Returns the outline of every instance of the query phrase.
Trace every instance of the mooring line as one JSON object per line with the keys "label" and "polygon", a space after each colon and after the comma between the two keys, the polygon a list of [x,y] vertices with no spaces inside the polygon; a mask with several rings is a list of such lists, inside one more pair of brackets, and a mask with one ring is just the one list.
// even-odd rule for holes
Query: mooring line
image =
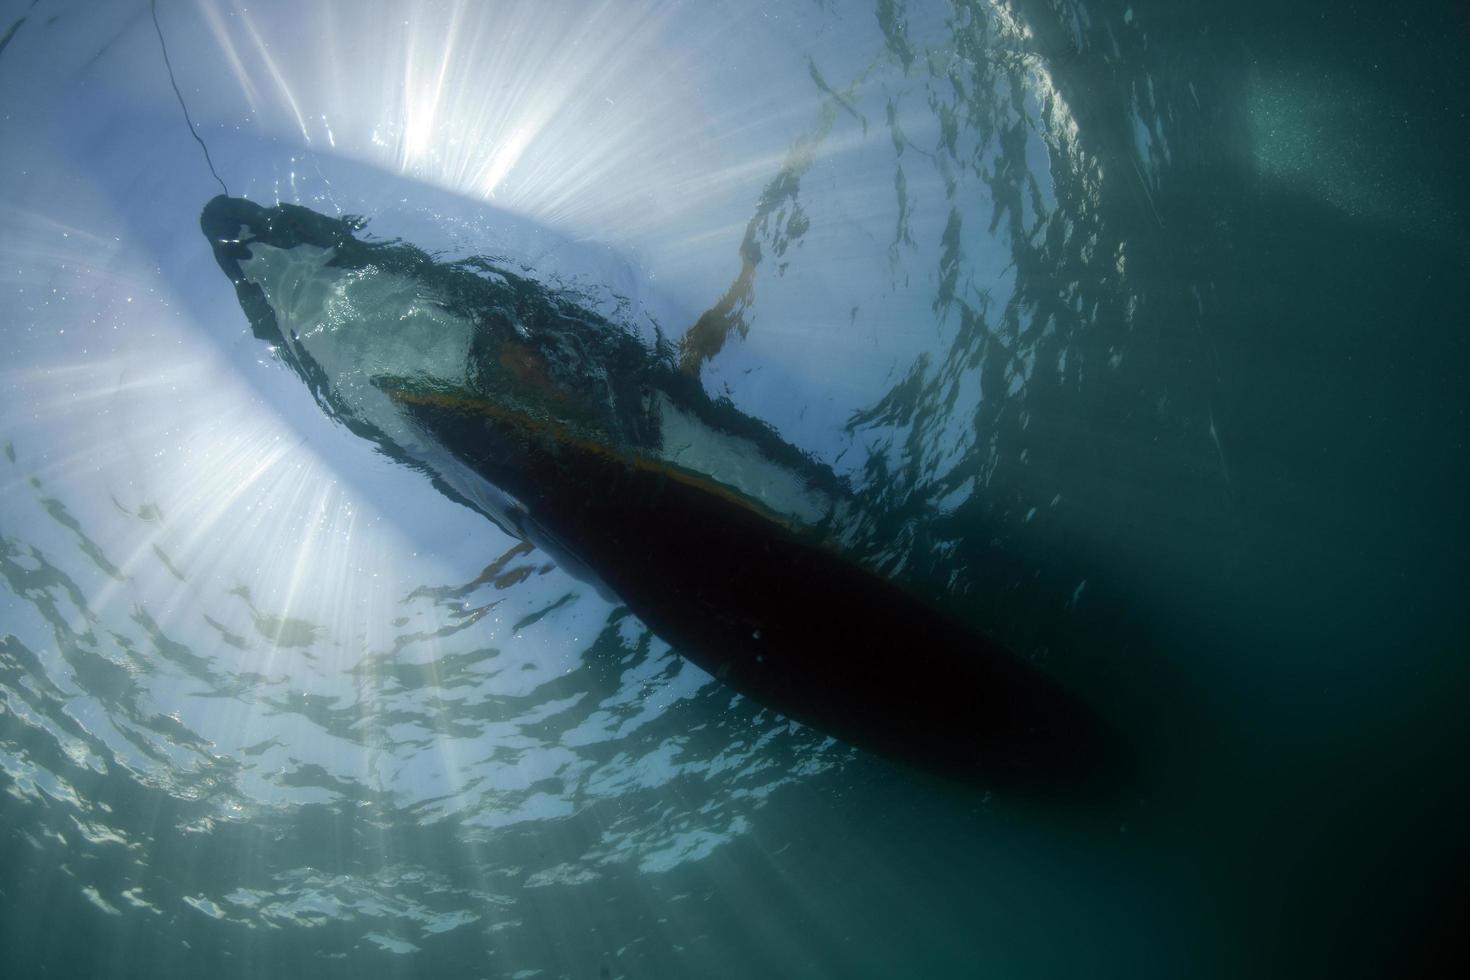
{"label": "mooring line", "polygon": [[214,166],[207,146],[197,132],[191,118],[184,99],[176,81],[156,11],[156,0],[150,0],[150,12],[160,44],[171,85],[182,110],[191,135],[203,151],[209,170],[223,190],[226,196],[230,195],[227,185],[220,177]]}

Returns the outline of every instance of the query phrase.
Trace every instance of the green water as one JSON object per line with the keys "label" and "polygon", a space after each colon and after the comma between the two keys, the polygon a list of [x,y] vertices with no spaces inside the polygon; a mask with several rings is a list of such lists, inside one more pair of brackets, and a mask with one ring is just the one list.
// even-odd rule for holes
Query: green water
{"label": "green water", "polygon": [[[647,321],[696,352],[703,385],[851,482],[847,553],[1002,642],[1105,715],[1135,749],[1138,775],[1121,800],[1074,805],[928,776],[794,725],[704,675],[620,607],[334,422],[255,336],[198,230],[199,209],[219,190],[181,119],[145,6],[40,3],[0,16],[0,443],[0,955],[5,976],[862,977],[1408,976],[1426,973],[1456,938],[1455,893],[1466,872],[1466,434],[1464,284],[1470,281],[1470,209],[1462,186],[1470,105],[1470,14],[1463,4],[1084,2],[810,4],[659,10],[658,57],[640,55],[644,33],[615,34],[658,79],[684,80],[694,116],[648,154],[606,132],[552,144],[569,184],[530,164],[493,201],[586,244],[584,253],[453,203],[408,163],[377,184],[332,155],[369,162],[390,114],[367,55],[436,38],[413,14],[316,20],[214,5],[159,5],[181,93],[232,195],[355,214],[430,251],[592,271],[609,310],[634,291],[601,246],[640,257],[650,285]],[[452,92],[501,32],[551,41],[581,24],[643,24],[640,6],[600,13],[459,16],[480,33],[443,75]],[[649,94],[612,55],[598,64],[594,119]],[[712,146],[686,185],[609,178],[622,158],[680,166]]]}

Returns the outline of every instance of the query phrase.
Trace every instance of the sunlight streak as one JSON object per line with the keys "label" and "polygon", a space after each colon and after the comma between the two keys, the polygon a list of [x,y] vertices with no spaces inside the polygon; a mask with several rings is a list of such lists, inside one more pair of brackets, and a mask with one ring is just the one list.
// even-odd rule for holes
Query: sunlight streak
{"label": "sunlight streak", "polygon": [[[309,120],[320,120],[336,152],[563,229],[613,242],[664,234],[673,216],[716,213],[727,204],[744,213],[789,150],[784,134],[809,123],[823,103],[815,89],[768,104],[753,91],[747,104],[712,112],[700,96],[701,77],[722,58],[728,18],[691,11],[667,0],[546,4],[523,0],[485,5],[462,0],[404,10],[387,4],[321,5],[300,10],[289,36],[281,22],[267,24],[234,2],[230,19],[222,18],[204,0],[209,29],[251,107],[261,94],[247,80],[262,73],[273,80],[277,105],[260,104],[261,124],[291,130],[312,146]],[[329,39],[312,57],[294,57],[301,35]],[[253,61],[245,62],[233,32],[242,32]],[[728,148],[737,137],[747,149],[733,156]]]}
{"label": "sunlight streak", "polygon": [[[235,11],[277,87],[282,98],[289,107],[304,142],[309,146],[312,142],[302,112],[292,91],[276,61],[270,54],[266,44],[246,11],[235,3]],[[233,45],[228,49],[233,51]]]}
{"label": "sunlight streak", "polygon": [[198,0],[197,5],[205,19],[212,36],[223,52],[230,68],[231,74],[245,96],[252,111],[257,111],[259,103],[259,97],[256,89],[236,47],[229,35],[228,30],[214,0]]}

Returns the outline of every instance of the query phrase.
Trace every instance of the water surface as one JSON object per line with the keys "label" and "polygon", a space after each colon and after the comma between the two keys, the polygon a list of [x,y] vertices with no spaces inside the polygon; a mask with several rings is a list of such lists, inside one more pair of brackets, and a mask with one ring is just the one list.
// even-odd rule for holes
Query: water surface
{"label": "water surface", "polygon": [[[474,4],[35,3],[0,15],[0,474],[0,950],[7,975],[595,977],[1206,976],[1411,973],[1449,939],[1452,888],[1463,877],[1466,518],[1463,286],[1470,262],[1463,181],[1470,21],[1460,4],[1085,2]],[[647,344],[666,336],[703,389],[837,477],[853,497],[839,524],[841,553],[998,642],[1104,716],[1137,751],[1137,776],[1121,799],[1080,803],[944,778],[861,751],[735,694],[541,546],[527,545],[332,417],[252,327],[199,231],[200,209],[218,193],[367,219],[363,234],[408,242],[442,264],[478,256],[572,293]]]}

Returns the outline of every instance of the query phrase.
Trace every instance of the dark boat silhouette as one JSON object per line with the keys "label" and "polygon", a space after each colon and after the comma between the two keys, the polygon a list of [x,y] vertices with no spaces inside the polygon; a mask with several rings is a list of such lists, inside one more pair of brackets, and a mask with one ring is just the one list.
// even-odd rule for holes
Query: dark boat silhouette
{"label": "dark boat silhouette", "polygon": [[843,481],[760,422],[707,395],[660,337],[650,346],[570,293],[483,259],[441,262],[409,244],[363,241],[359,224],[288,204],[267,208],[221,195],[205,207],[200,223],[253,328],[308,385],[323,408],[396,459],[425,471],[441,490],[547,551],[573,573],[597,582],[684,656],[754,701],[863,749],[957,778],[1056,794],[1095,789],[1118,778],[1122,753],[1112,732],[1087,706],[1035,667],[842,554],[839,533],[851,503]]}

